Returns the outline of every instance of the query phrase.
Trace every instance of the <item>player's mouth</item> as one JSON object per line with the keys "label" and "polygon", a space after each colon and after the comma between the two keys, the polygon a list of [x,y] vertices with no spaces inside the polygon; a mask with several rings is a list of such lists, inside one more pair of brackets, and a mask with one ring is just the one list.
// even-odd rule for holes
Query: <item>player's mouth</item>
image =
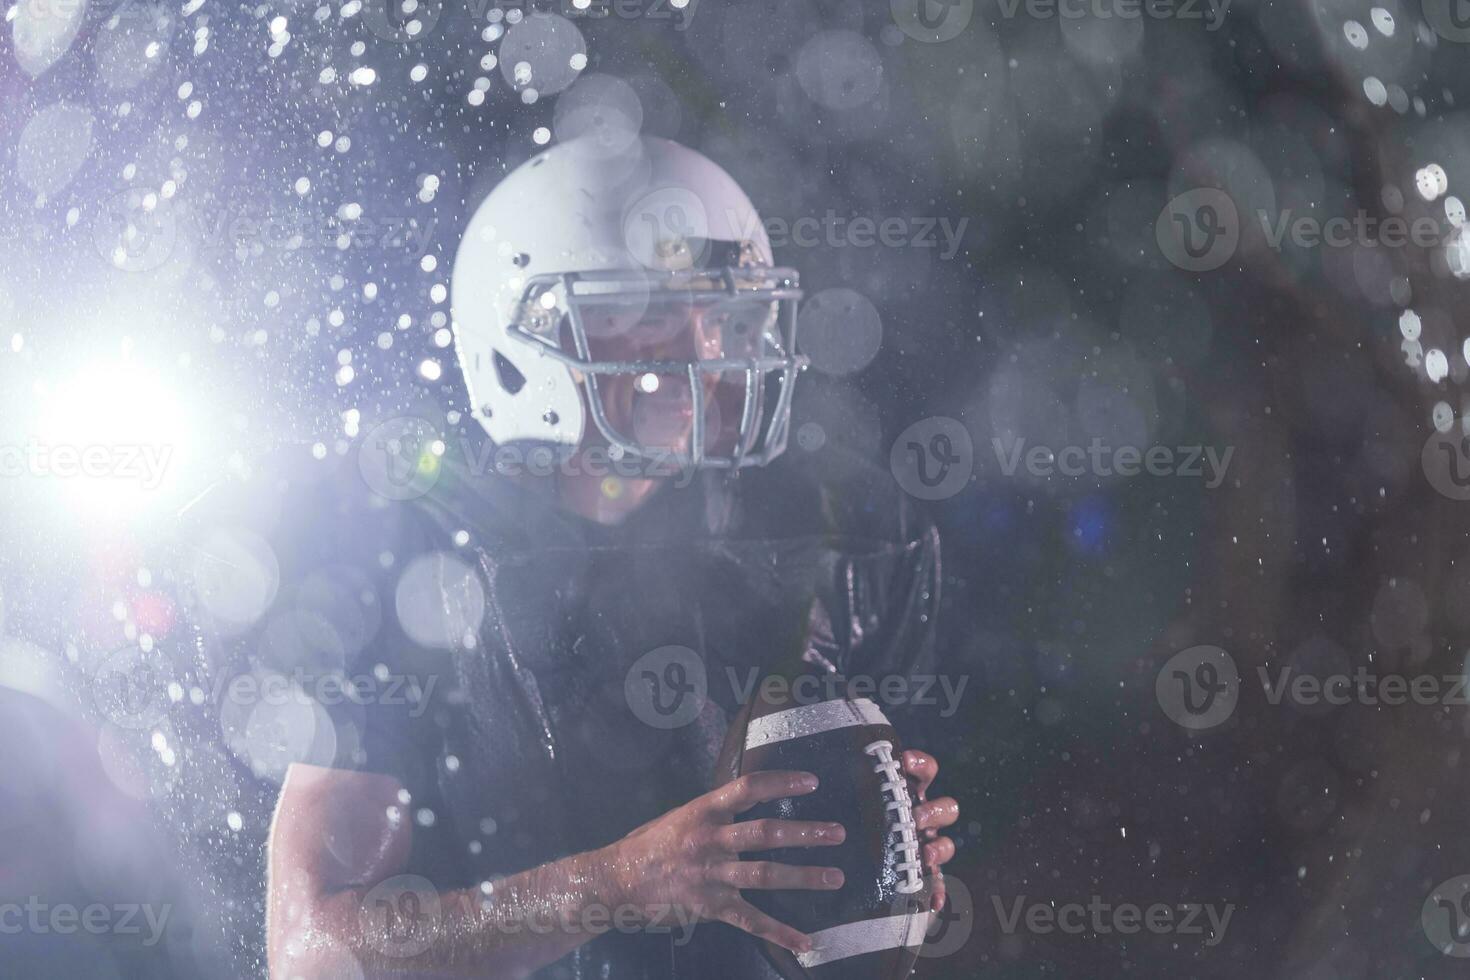
{"label": "player's mouth", "polygon": [[693,401],[687,379],[664,375],[645,374],[637,377],[632,385],[628,386],[631,402],[631,413],[634,438],[645,446],[662,450],[684,451],[693,425]]}

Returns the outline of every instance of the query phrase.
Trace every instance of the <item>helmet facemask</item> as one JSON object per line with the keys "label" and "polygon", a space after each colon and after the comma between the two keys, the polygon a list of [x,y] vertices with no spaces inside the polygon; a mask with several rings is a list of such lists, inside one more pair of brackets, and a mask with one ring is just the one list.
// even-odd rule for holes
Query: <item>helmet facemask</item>
{"label": "helmet facemask", "polygon": [[731,264],[671,271],[616,270],[541,274],[527,279],[507,334],[568,368],[581,393],[587,416],[615,458],[627,456],[674,468],[735,469],[768,463],[783,451],[787,440],[794,380],[807,361],[796,353],[797,274],[791,269]]}

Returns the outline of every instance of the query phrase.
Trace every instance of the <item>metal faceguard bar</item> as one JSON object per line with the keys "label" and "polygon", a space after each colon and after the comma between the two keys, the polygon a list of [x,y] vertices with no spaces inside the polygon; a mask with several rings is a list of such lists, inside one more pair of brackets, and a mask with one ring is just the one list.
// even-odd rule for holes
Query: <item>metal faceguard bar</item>
{"label": "metal faceguard bar", "polygon": [[[518,315],[509,332],[581,375],[593,421],[608,444],[640,458],[684,468],[729,469],[767,465],[786,449],[795,376],[809,364],[807,356],[795,354],[797,303],[801,297],[796,270],[787,268],[726,266],[718,269],[693,269],[667,273],[619,270],[590,273],[543,274],[529,279],[517,309],[535,319],[546,314],[537,324],[527,326],[527,315]],[[777,304],[776,337],[762,330],[760,355],[754,357],[667,361],[593,361],[581,310],[582,305],[648,305],[657,301],[687,300],[692,295],[717,300],[722,296]],[[693,402],[693,427],[687,455],[652,449],[616,430],[607,418],[598,384],[599,376],[647,373],[688,376]],[[705,423],[706,396],[701,376],[744,371],[745,395],[735,451],[726,457],[707,454]],[[780,394],[762,433],[758,415],[765,373],[779,372]],[[560,349],[560,311],[566,311],[576,353]],[[556,308],[542,307],[540,298],[550,291],[558,296]]]}

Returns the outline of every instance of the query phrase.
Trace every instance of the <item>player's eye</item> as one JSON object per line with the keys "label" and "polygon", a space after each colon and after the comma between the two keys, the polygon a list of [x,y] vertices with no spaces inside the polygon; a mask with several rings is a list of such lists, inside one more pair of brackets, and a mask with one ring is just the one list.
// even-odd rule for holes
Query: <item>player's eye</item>
{"label": "player's eye", "polygon": [[714,328],[712,332],[723,339],[726,355],[750,351],[757,343],[766,326],[767,319],[765,310],[757,304],[741,303],[728,306],[712,312],[710,325]]}

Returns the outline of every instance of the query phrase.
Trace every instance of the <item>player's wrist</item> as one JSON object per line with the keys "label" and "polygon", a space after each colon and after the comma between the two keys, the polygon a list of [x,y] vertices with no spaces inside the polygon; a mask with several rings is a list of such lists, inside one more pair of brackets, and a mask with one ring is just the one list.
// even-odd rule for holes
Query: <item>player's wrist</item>
{"label": "player's wrist", "polygon": [[635,896],[633,890],[620,872],[621,865],[618,844],[614,843],[602,848],[576,855],[573,872],[577,880],[582,883],[583,893],[586,904],[614,911],[635,905]]}

